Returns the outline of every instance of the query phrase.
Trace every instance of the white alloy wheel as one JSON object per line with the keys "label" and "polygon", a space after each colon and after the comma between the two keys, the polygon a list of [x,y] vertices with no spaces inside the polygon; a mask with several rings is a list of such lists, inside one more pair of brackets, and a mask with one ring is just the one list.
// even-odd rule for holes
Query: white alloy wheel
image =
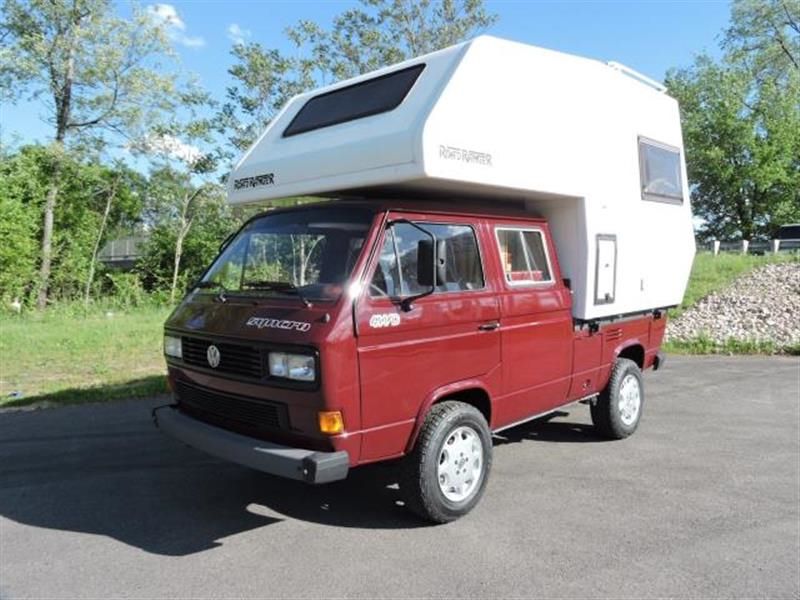
{"label": "white alloy wheel", "polygon": [[471,426],[460,426],[453,430],[446,438],[440,450],[437,468],[437,479],[441,491],[447,500],[454,502],[461,502],[467,499],[477,490],[480,483],[484,467],[484,451],[483,444],[479,435]]}
{"label": "white alloy wheel", "polygon": [[628,374],[624,378],[620,386],[618,396],[618,409],[622,423],[627,427],[632,426],[638,419],[641,406],[641,390],[638,378],[632,374]]}

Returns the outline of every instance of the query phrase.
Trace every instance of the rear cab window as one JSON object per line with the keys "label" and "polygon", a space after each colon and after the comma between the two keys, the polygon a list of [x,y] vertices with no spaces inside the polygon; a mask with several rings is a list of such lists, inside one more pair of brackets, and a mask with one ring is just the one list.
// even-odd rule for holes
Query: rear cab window
{"label": "rear cab window", "polygon": [[[429,289],[417,281],[418,243],[426,238],[424,233],[410,224],[399,222],[387,228],[375,271],[371,280],[369,292],[371,297],[402,298],[422,293]],[[434,294],[483,290],[485,285],[482,263],[475,232],[471,225],[421,222],[417,224],[435,235],[438,242],[444,242],[444,253],[446,280],[437,285]]]}
{"label": "rear cab window", "polygon": [[495,227],[495,236],[497,242],[503,276],[507,285],[513,287],[542,285],[551,284],[553,280],[552,269],[545,240],[542,230],[534,227],[501,227]]}

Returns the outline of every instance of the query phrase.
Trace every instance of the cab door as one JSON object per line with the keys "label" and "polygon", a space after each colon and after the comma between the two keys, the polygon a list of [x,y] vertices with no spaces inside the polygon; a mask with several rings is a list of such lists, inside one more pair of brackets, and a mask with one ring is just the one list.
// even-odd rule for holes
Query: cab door
{"label": "cab door", "polygon": [[545,412],[566,402],[571,378],[572,354],[572,331],[571,300],[568,289],[564,286],[555,260],[546,225],[523,222],[498,223],[492,225],[493,250],[497,258],[499,298],[501,318],[502,376],[502,395],[496,403],[496,426],[500,427]]}
{"label": "cab door", "polygon": [[[363,439],[361,454],[363,461],[398,455],[404,451],[422,404],[437,390],[469,380],[486,382],[499,375],[500,352],[499,313],[498,300],[485,275],[479,233],[483,223],[473,220],[448,220],[404,213],[390,215],[368,274],[367,283],[355,309],[361,389]],[[420,284],[418,277],[418,258],[421,241],[428,237],[418,226],[434,234],[443,255],[446,280],[438,283],[433,293],[413,301],[406,311],[401,305],[401,299],[420,294],[430,289]]]}

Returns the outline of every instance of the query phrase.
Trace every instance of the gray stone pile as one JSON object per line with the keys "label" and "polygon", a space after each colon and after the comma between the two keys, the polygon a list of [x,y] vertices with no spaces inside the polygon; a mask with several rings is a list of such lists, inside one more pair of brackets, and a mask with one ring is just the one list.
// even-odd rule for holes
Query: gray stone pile
{"label": "gray stone pile", "polygon": [[800,262],[781,264],[772,264],[761,267],[737,279],[725,289],[710,294],[667,325],[667,340],[687,341],[703,336],[720,345],[731,339],[750,342],[771,342],[777,350],[800,344]]}

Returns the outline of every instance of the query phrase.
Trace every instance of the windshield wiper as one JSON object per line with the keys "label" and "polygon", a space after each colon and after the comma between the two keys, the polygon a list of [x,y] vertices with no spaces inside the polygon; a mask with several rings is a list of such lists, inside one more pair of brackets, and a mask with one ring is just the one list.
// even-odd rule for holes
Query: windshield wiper
{"label": "windshield wiper", "polygon": [[298,287],[288,282],[261,280],[254,280],[252,281],[244,281],[242,284],[242,288],[274,291],[296,295],[306,307],[312,307],[313,305],[302,293]]}
{"label": "windshield wiper", "polygon": [[227,288],[221,283],[209,280],[207,281],[201,281],[195,284],[195,289],[207,289],[218,288],[220,291],[216,298],[218,301],[223,303],[227,301],[227,297],[226,295],[228,292]]}

